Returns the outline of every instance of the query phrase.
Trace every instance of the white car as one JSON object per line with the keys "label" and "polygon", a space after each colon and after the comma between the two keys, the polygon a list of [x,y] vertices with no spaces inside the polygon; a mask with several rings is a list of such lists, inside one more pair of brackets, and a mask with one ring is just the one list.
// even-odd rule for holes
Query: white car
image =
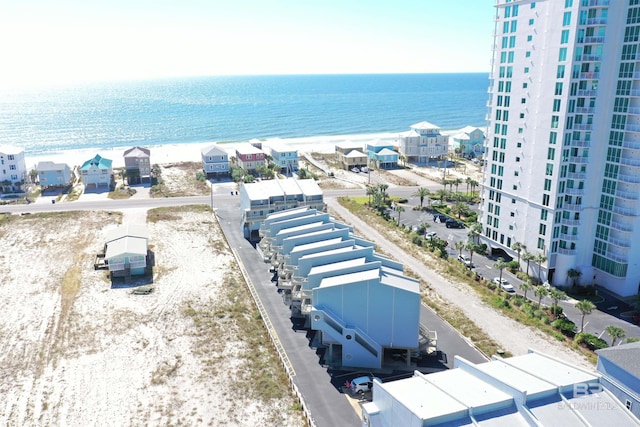
{"label": "white car", "polygon": [[360,172],[367,173],[369,172],[369,168],[367,167],[362,167],[360,170],[362,171]]}
{"label": "white car", "polygon": [[352,167],[354,168],[351,168],[351,171],[355,173],[359,173],[360,171],[360,169],[356,167]]}
{"label": "white car", "polygon": [[425,234],[425,238],[433,240],[437,235],[437,233],[432,231]]}
{"label": "white car", "polygon": [[373,386],[373,381],[376,380],[381,382],[380,378],[368,376],[362,376],[352,380],[350,383],[350,389],[352,394],[359,393],[364,393],[372,390]]}
{"label": "white car", "polygon": [[515,292],[515,288],[510,284],[509,284],[507,280],[496,277],[491,281],[495,284],[499,286],[505,291],[510,293],[514,293]]}
{"label": "white car", "polygon": [[473,265],[471,260],[468,256],[463,254],[458,256],[458,260],[463,263],[463,264],[469,268],[473,268]]}

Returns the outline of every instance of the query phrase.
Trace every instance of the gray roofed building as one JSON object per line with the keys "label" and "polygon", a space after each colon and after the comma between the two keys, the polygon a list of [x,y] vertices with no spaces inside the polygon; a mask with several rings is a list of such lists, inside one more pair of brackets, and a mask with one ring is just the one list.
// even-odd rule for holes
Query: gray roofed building
{"label": "gray roofed building", "polygon": [[636,417],[640,418],[640,342],[634,342],[613,347],[597,350],[598,357],[597,370],[603,377],[602,384],[618,398]]}

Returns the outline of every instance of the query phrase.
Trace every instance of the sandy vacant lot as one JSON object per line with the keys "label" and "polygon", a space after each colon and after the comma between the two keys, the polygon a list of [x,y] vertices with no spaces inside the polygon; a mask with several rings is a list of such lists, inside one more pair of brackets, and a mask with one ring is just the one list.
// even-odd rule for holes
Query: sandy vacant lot
{"label": "sandy vacant lot", "polygon": [[[0,219],[0,310],[3,314],[0,320],[0,425],[118,425],[304,425],[304,421],[278,362],[217,224],[209,212],[200,206],[152,212],[149,224],[150,240],[156,261],[153,280],[154,292],[149,295],[133,295],[129,287],[113,287],[105,272],[93,268],[94,255],[102,249],[104,231],[123,220],[118,213],[91,212],[13,216]],[[146,213],[138,212],[128,220],[144,218]]]}

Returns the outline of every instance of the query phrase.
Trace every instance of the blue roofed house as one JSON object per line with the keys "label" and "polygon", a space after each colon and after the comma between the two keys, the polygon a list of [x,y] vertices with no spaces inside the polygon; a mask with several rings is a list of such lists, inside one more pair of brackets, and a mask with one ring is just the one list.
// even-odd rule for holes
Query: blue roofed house
{"label": "blue roofed house", "polygon": [[473,158],[481,156],[484,150],[485,133],[479,128],[471,126],[466,126],[451,137],[452,141],[453,141],[451,149],[461,156],[468,158]]}
{"label": "blue roofed house", "polygon": [[268,143],[270,154],[273,159],[273,162],[281,168],[281,172],[289,175],[298,170],[299,166],[299,158],[298,151],[289,145],[278,141],[273,141]]}
{"label": "blue roofed house", "polygon": [[112,165],[112,160],[103,157],[98,154],[93,158],[86,161],[80,168],[83,184],[84,182],[85,187],[92,185],[96,187],[104,186],[111,187],[114,181]]}
{"label": "blue roofed house", "polygon": [[42,161],[37,164],[36,168],[38,175],[38,181],[42,187],[59,186],[65,186],[70,184],[72,180],[72,171],[68,164],[60,163],[55,163],[51,161]]}
{"label": "blue roofed house", "polygon": [[398,164],[399,154],[394,150],[394,146],[392,143],[377,139],[366,144],[365,150],[369,159],[369,166],[381,169],[390,169],[397,168]]}
{"label": "blue roofed house", "polygon": [[205,147],[201,150],[201,157],[203,165],[203,170],[208,177],[220,175],[224,175],[229,173],[229,157],[226,151],[216,145]]}
{"label": "blue roofed house", "polygon": [[602,376],[602,382],[603,386],[615,395],[636,417],[640,418],[640,342],[636,342],[603,349],[595,351],[598,355],[597,370]]}

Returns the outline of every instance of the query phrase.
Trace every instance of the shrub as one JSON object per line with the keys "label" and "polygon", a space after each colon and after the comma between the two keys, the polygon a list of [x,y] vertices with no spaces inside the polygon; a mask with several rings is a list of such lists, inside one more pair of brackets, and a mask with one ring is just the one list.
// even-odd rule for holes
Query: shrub
{"label": "shrub", "polygon": [[600,349],[607,348],[608,344],[604,340],[593,335],[588,333],[580,333],[575,336],[575,341],[577,344],[585,346],[592,351]]}
{"label": "shrub", "polygon": [[548,318],[547,313],[542,310],[535,310],[533,313],[533,317],[540,319]]}
{"label": "shrub", "polygon": [[519,264],[517,260],[513,260],[509,262],[508,261],[507,268],[511,273],[514,273],[518,271],[519,269]]}
{"label": "shrub", "polygon": [[551,325],[555,328],[560,330],[562,334],[572,338],[575,334],[577,329],[575,323],[567,319],[562,319],[558,319],[553,321]]}
{"label": "shrub", "polygon": [[556,318],[562,316],[563,312],[563,308],[561,306],[557,305],[553,305],[550,309],[550,313],[555,315]]}

